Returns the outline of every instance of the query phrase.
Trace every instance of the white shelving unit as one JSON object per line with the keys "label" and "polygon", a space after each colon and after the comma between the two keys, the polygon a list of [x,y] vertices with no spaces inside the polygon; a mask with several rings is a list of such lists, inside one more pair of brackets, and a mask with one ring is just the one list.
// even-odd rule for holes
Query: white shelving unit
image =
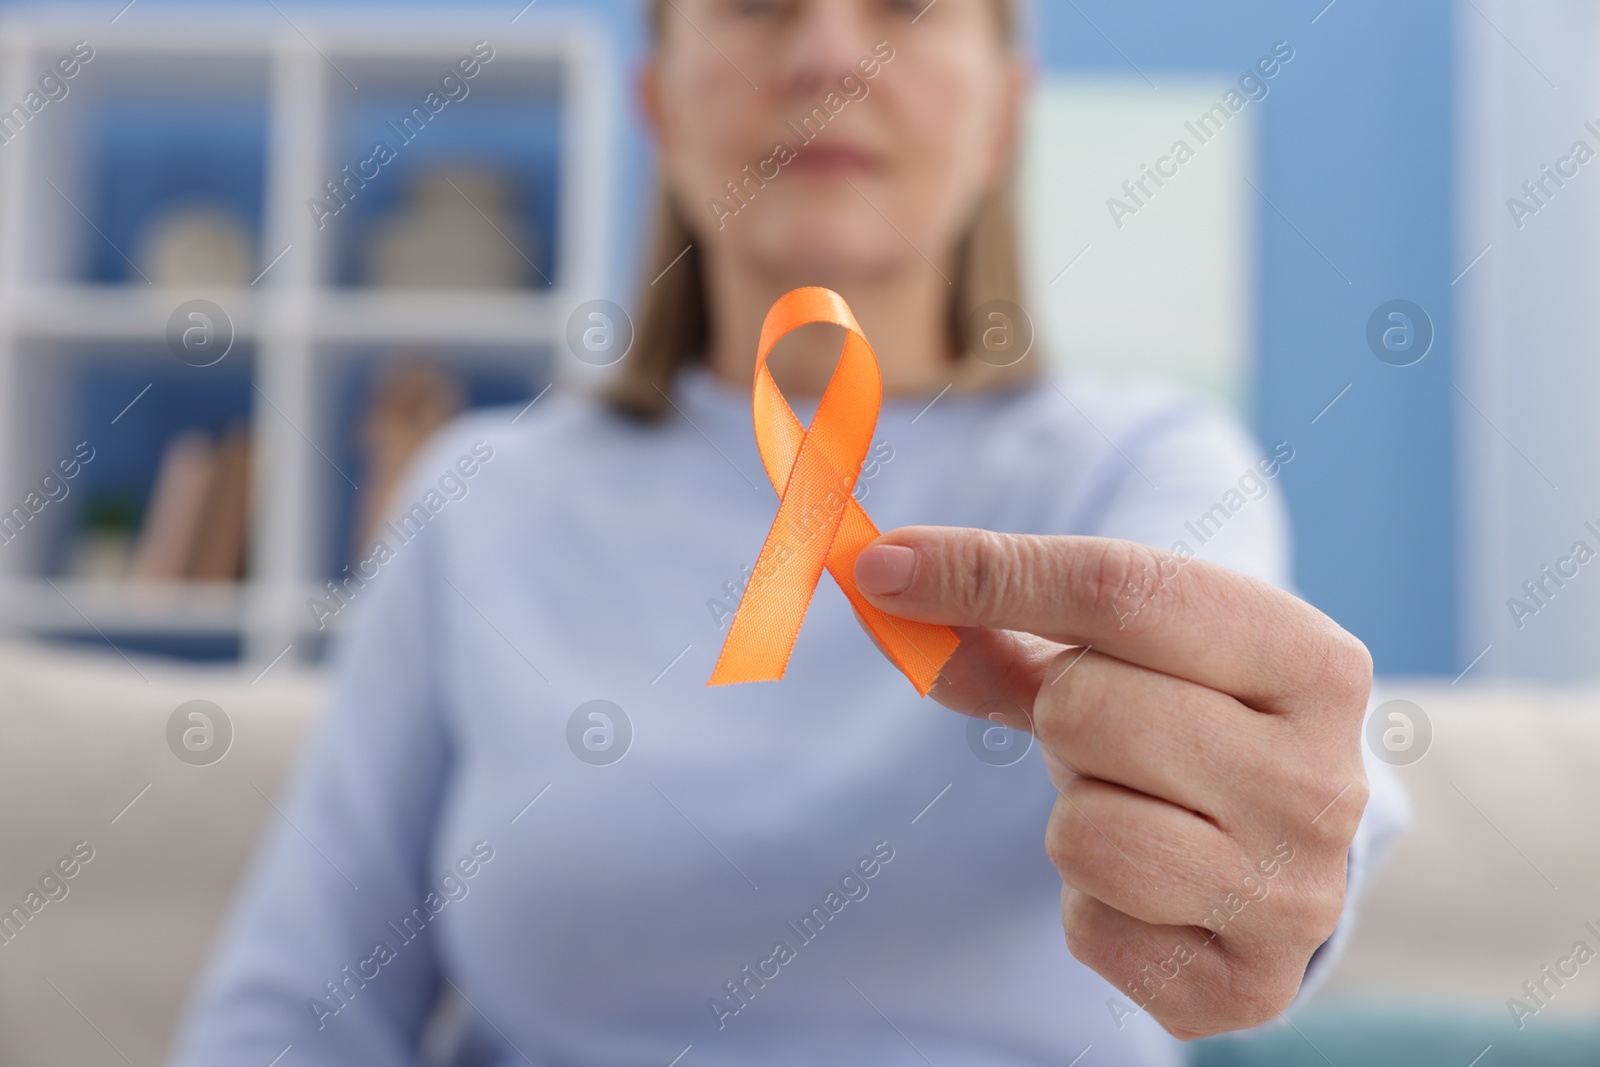
{"label": "white shelving unit", "polygon": [[[0,152],[0,510],[7,511],[79,440],[114,449],[115,428],[70,426],[69,372],[82,357],[175,365],[164,339],[168,317],[183,301],[204,297],[226,310],[236,335],[228,360],[249,362],[255,452],[249,578],[243,583],[153,585],[61,579],[44,572],[51,544],[68,535],[67,507],[51,504],[0,552],[0,629],[32,633],[238,635],[245,669],[257,669],[291,647],[296,658],[314,650],[316,626],[306,604],[326,575],[337,474],[317,443],[333,440],[329,398],[349,359],[382,359],[386,345],[437,344],[442,357],[476,362],[549,360],[550,373],[569,384],[591,385],[595,372],[565,351],[565,320],[576,305],[605,294],[615,101],[613,62],[604,30],[587,18],[530,11],[513,24],[505,12],[463,8],[386,11],[331,6],[246,9],[146,3],[111,24],[105,8],[47,7],[0,17],[0,109],[20,100],[76,40],[88,40],[96,51],[62,100],[49,103]],[[419,98],[479,39],[496,49],[459,108],[485,97],[505,102],[540,94],[560,100],[560,136],[553,287],[494,293],[368,290],[336,284],[336,224],[319,233],[307,203],[346,162],[336,142],[342,115],[387,91]],[[92,216],[94,182],[90,119],[98,105],[141,96],[156,98],[257,99],[267,115],[262,227],[257,239],[258,270],[272,267],[251,287],[211,291],[86,282],[76,255]]]}

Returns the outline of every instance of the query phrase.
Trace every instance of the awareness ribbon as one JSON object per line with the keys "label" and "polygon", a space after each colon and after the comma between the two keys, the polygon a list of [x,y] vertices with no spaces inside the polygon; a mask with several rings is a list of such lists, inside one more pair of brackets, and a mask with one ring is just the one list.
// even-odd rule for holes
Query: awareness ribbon
{"label": "awareness ribbon", "polygon": [[[759,339],[753,391],[754,432],[763,464],[780,500],[778,511],[750,576],[708,685],[781,679],[825,566],[886,654],[924,697],[960,640],[950,628],[894,618],[871,604],[856,587],[852,571],[857,554],[880,534],[852,494],[873,437],[882,401],[882,381],[875,353],[842,296],[824,287],[804,287],[787,292],[768,311]],[[847,330],[842,354],[809,428],[804,427],[782,396],[767,367],[768,354],[783,336],[809,323],[832,323]]]}

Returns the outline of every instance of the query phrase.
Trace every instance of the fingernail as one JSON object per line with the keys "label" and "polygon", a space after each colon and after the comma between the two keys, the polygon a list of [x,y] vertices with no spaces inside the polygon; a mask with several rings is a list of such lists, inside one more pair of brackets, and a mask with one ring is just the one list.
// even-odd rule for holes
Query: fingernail
{"label": "fingernail", "polygon": [[863,592],[874,595],[893,595],[903,592],[910,586],[916,562],[916,554],[912,548],[899,545],[876,545],[859,552],[854,568],[857,585]]}

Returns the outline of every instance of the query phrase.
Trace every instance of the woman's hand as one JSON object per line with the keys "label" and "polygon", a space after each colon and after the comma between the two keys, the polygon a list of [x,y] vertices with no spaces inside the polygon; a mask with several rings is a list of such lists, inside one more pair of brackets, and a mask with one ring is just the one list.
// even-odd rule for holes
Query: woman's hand
{"label": "woman's hand", "polygon": [[1069,950],[1181,1039],[1266,1023],[1284,1010],[1300,986],[1309,958],[1335,928],[1344,897],[1347,853],[1368,796],[1359,739],[1371,681],[1371,659],[1364,645],[1307,603],[1271,586],[1212,564],[1124,541],[1088,537],[1007,535],[972,529],[913,527],[892,531],[861,552],[854,567],[859,587],[875,605],[895,616],[955,626],[963,641],[930,694],[950,708],[1033,733],[1059,793],[1045,831],[1046,851],[1061,873],[1063,922]]}

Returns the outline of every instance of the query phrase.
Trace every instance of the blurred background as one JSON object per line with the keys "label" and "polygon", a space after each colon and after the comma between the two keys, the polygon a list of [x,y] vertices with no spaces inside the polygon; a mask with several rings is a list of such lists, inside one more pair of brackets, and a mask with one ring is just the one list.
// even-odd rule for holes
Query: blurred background
{"label": "blurred background", "polygon": [[[0,902],[21,896],[52,852],[95,820],[145,859],[82,893],[73,927],[0,948],[0,1061],[155,1062],[243,861],[266,806],[224,811],[143,727],[205,685],[258,740],[248,768],[269,791],[320,697],[327,644],[341,622],[327,585],[345,574],[404,462],[433,429],[469,406],[523,411],[549,387],[592,388],[597,373],[567,350],[568,319],[587,300],[632,304],[645,240],[651,156],[629,89],[644,34],[638,0],[510,0],[500,5],[117,2],[89,6],[0,4],[0,624]],[[1600,245],[1600,98],[1600,5],[1590,0],[1231,0],[1046,0],[1032,9],[1039,77],[1021,173],[1031,314],[1048,358],[1062,366],[1169,377],[1233,409],[1262,441],[1295,448],[1278,484],[1294,520],[1298,591],[1368,643],[1406,741],[1384,747],[1413,790],[1419,825],[1377,882],[1362,932],[1298,1031],[1202,1044],[1196,1055],[1213,1063],[1600,1063],[1600,973],[1524,989],[1581,940],[1600,951],[1595,766],[1600,760],[1600,564],[1600,474],[1594,461],[1600,378],[1592,321]],[[142,830],[122,818],[159,780],[177,822]],[[172,851],[184,836],[211,842],[214,870]]]}

